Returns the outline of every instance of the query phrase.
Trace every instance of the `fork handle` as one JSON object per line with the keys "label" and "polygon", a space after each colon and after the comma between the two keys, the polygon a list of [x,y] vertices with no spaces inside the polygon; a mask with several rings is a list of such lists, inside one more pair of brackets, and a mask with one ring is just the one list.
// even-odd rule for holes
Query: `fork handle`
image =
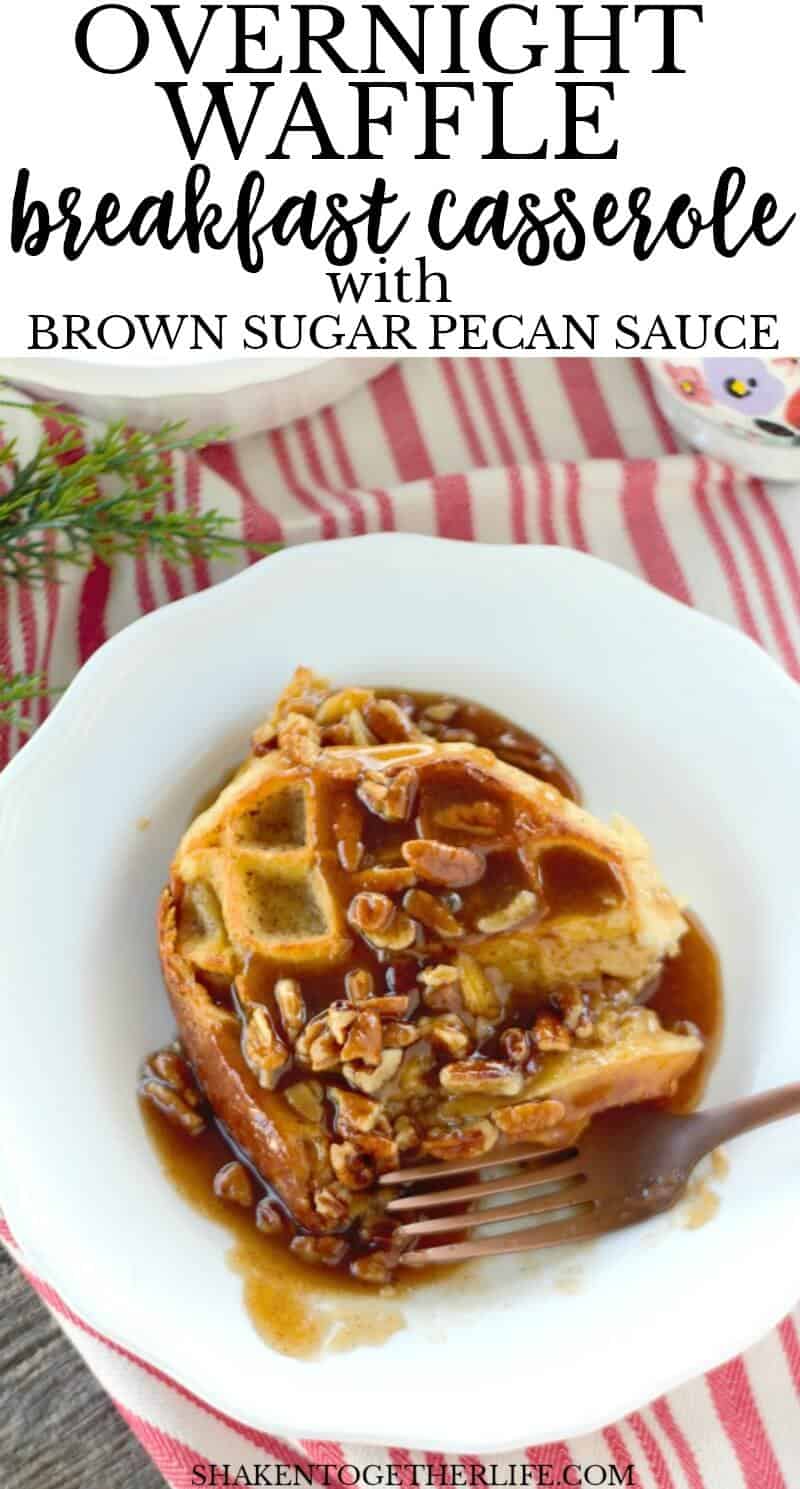
{"label": "fork handle", "polygon": [[719,1145],[763,1125],[800,1113],[800,1083],[793,1083],[749,1097],[689,1118],[688,1137],[695,1154],[695,1162]]}

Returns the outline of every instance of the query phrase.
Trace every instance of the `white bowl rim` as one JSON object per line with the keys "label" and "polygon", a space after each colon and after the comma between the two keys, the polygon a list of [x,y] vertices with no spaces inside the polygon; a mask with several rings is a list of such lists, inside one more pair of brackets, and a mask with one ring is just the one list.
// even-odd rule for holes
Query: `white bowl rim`
{"label": "white bowl rim", "polygon": [[[386,533],[338,540],[334,548],[340,557],[356,547],[361,555],[388,547],[407,550],[410,561],[422,548],[467,552],[486,561],[518,565],[541,564],[551,571],[602,572],[603,582],[648,597],[646,603],[660,608],[696,642],[713,635],[717,644],[737,652],[741,666],[759,670],[770,688],[777,685],[796,709],[800,736],[800,689],[777,662],[740,630],[679,602],[615,565],[579,551],[554,546],[471,544],[415,534]],[[59,729],[79,713],[82,700],[127,651],[134,650],[145,628],[161,627],[166,633],[174,612],[213,607],[223,593],[259,585],[265,565],[303,563],[305,553],[331,553],[331,544],[321,542],[283,549],[216,586],[151,612],[114,635],[90,658],[31,740],[0,774],[0,798],[19,787],[53,748]],[[115,1327],[113,1300],[102,1299],[59,1269],[60,1257],[46,1258],[13,1202],[6,1212],[12,1232],[40,1277],[56,1289],[64,1303],[92,1330],[185,1389],[212,1412],[247,1422],[234,1395],[214,1387],[213,1401],[201,1374],[173,1365]],[[796,1297],[765,1295],[746,1288],[707,1346],[695,1346],[690,1376],[700,1375],[737,1355],[774,1327],[794,1304]],[[664,1368],[649,1360],[646,1388],[623,1391],[603,1401],[602,1411],[565,1405],[563,1415],[548,1432],[549,1439],[572,1439],[619,1420],[644,1403],[672,1390],[687,1381],[686,1369]],[[422,1451],[497,1453],[513,1450],[529,1439],[520,1436],[493,1438],[469,1436],[469,1428],[438,1429],[435,1437],[403,1428],[403,1446]],[[278,1420],[248,1422],[254,1429],[296,1438],[309,1438],[307,1410],[301,1402],[295,1415]],[[383,1420],[373,1420],[370,1432],[347,1431],[343,1439],[353,1444],[396,1441],[398,1421],[389,1405]],[[315,1399],[313,1435],[320,1439],[342,1440],[341,1428],[324,1403]],[[0,1201],[14,1188],[11,1145],[0,1145]],[[0,1081],[0,1110],[4,1084]]]}

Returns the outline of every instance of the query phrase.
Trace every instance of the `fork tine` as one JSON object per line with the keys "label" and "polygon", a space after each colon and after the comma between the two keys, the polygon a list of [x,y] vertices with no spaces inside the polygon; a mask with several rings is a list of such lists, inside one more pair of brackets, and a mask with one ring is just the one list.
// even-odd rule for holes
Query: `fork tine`
{"label": "fork tine", "polygon": [[414,1222],[400,1226],[397,1233],[402,1236],[423,1235],[465,1229],[471,1229],[508,1220],[519,1219],[550,1211],[568,1209],[582,1202],[580,1197],[587,1181],[581,1176],[577,1176],[573,1181],[553,1192],[502,1207],[488,1208],[461,1215],[452,1215]]}
{"label": "fork tine", "polygon": [[447,1190],[421,1191],[390,1201],[386,1210],[391,1214],[423,1208],[436,1208],[496,1193],[504,1193],[527,1188],[535,1188],[581,1174],[584,1168],[581,1158],[577,1155],[563,1162],[539,1166],[507,1177],[484,1183],[480,1182]]}
{"label": "fork tine", "polygon": [[570,1218],[472,1241],[453,1243],[407,1252],[401,1258],[402,1264],[412,1267],[420,1267],[430,1264],[447,1264],[483,1256],[541,1249],[573,1241],[591,1239],[618,1227],[601,1218],[593,1206],[587,1212]]}
{"label": "fork tine", "polygon": [[477,1157],[432,1163],[412,1168],[400,1169],[381,1175],[378,1182],[382,1185],[402,1185],[430,1178],[435,1181],[453,1175],[491,1169],[534,1159],[543,1161],[557,1157],[567,1158],[576,1152],[574,1145],[563,1149],[544,1149],[540,1146],[505,1150],[500,1153],[494,1152]]}

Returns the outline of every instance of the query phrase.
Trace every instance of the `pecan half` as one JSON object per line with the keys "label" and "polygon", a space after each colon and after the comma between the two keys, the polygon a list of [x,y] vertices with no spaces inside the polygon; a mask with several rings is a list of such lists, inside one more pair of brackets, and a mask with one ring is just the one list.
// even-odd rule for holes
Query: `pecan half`
{"label": "pecan half", "polygon": [[426,1023],[425,1033],[437,1049],[457,1062],[470,1054],[474,1047],[474,1042],[469,1030],[463,1021],[457,1014],[450,1013],[438,1016]]}
{"label": "pecan half", "polygon": [[203,1096],[196,1084],[191,1067],[186,1059],[175,1050],[165,1049],[156,1053],[149,1062],[150,1067],[157,1076],[179,1094],[189,1106],[198,1107],[203,1103]]}
{"label": "pecan half", "polygon": [[565,1108],[562,1102],[553,1099],[526,1102],[492,1111],[492,1119],[503,1134],[513,1141],[519,1141],[534,1138],[561,1123],[565,1115]]}
{"label": "pecan half", "polygon": [[445,1160],[450,1159],[479,1157],[493,1149],[498,1137],[497,1130],[488,1119],[483,1119],[461,1129],[432,1128],[425,1136],[422,1143],[423,1152],[433,1157]]}
{"label": "pecan half", "polygon": [[242,1050],[246,1062],[263,1089],[274,1089],[289,1059],[289,1051],[278,1036],[268,1010],[262,1005],[256,1005],[249,1011],[241,1042]]}
{"label": "pecan half", "polygon": [[200,1135],[205,1130],[207,1123],[199,1111],[193,1109],[182,1096],[169,1085],[159,1080],[145,1080],[140,1087],[140,1095],[153,1105],[174,1125],[193,1137]]}
{"label": "pecan half", "polygon": [[497,1019],[501,1012],[501,1001],[498,992],[483,966],[468,954],[462,953],[458,958],[457,965],[464,1004],[471,1014],[491,1020]]}
{"label": "pecan half", "polygon": [[478,1057],[449,1064],[442,1068],[439,1079],[442,1086],[449,1094],[516,1095],[521,1091],[523,1083],[522,1072],[501,1062]]}
{"label": "pecan half", "polygon": [[244,1207],[250,1207],[254,1199],[253,1183],[247,1170],[240,1162],[234,1161],[225,1165],[216,1173],[213,1184],[214,1193],[221,1198]]}
{"label": "pecan half", "polygon": [[403,901],[403,908],[413,918],[445,940],[459,939],[464,933],[464,929],[448,908],[438,899],[427,891],[412,887],[405,895]]}
{"label": "pecan half", "polygon": [[407,841],[402,846],[402,855],[418,876],[429,882],[453,888],[461,888],[477,883],[485,874],[486,860],[482,854],[470,848],[458,847],[433,840],[420,838]]}

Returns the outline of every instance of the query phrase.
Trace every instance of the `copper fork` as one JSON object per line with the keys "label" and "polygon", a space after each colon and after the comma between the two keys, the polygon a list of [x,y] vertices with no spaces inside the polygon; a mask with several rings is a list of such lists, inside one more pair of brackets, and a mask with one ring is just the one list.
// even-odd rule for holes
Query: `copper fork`
{"label": "copper fork", "polygon": [[[792,1084],[695,1115],[677,1115],[656,1109],[616,1109],[597,1117],[573,1147],[558,1150],[508,1147],[480,1157],[396,1170],[381,1177],[382,1185],[423,1186],[390,1201],[388,1211],[394,1216],[442,1208],[443,1215],[406,1222],[398,1228],[399,1239],[431,1238],[435,1243],[403,1254],[403,1263],[412,1266],[454,1262],[481,1256],[526,1251],[594,1237],[638,1223],[677,1204],[697,1163],[717,1146],[762,1125],[800,1113],[800,1084]],[[436,1242],[435,1237],[554,1214],[556,1218],[472,1240]],[[528,1191],[516,1202],[472,1208],[472,1202]],[[475,1173],[475,1181],[458,1187],[441,1187],[443,1180]],[[495,1178],[482,1179],[479,1175],[502,1167],[504,1171]]]}

